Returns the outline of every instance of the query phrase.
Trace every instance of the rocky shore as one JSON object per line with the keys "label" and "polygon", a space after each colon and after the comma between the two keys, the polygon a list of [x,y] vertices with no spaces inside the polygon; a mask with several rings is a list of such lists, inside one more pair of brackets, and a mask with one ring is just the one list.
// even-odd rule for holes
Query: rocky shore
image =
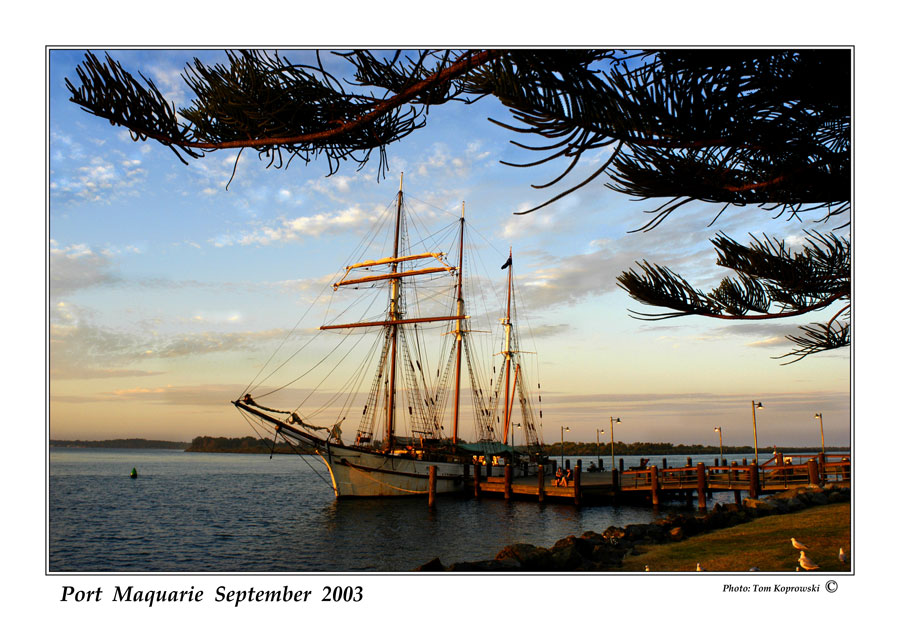
{"label": "rocky shore", "polygon": [[457,563],[445,567],[437,557],[419,567],[414,571],[429,572],[549,572],[614,571],[621,568],[623,558],[630,553],[637,553],[642,545],[676,542],[686,538],[745,523],[767,515],[792,513],[813,506],[850,501],[850,487],[838,484],[829,484],[823,487],[801,487],[759,499],[745,498],[741,504],[717,504],[706,514],[676,514],[645,524],[633,524],[622,527],[611,526],[601,533],[587,531],[579,537],[572,535],[559,540],[550,548],[518,543],[503,547],[493,559]]}

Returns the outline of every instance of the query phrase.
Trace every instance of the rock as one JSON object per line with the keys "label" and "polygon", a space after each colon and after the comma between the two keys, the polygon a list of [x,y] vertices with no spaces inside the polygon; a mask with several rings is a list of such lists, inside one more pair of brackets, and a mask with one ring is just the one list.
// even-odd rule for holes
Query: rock
{"label": "rock", "polygon": [[500,561],[511,559],[515,560],[522,569],[532,571],[547,571],[552,565],[552,559],[549,550],[545,548],[536,546],[529,544],[519,543],[506,546],[496,555],[495,560]]}
{"label": "rock", "polygon": [[671,540],[676,541],[681,541],[684,537],[684,531],[682,527],[674,527],[669,531],[668,535]]}
{"label": "rock", "polygon": [[583,538],[577,537],[570,535],[556,542],[551,550],[561,549],[570,546],[574,547],[574,549],[584,556],[590,555],[593,545],[588,541]]}
{"label": "rock", "polygon": [[768,514],[774,511],[774,507],[770,501],[751,498],[744,498],[742,503],[745,508],[756,511],[758,513]]}
{"label": "rock", "polygon": [[643,540],[647,537],[649,529],[649,524],[630,524],[625,527],[625,533],[624,537],[627,541],[634,542]]}
{"label": "rock", "polygon": [[651,522],[651,525],[656,527],[660,529],[667,529],[671,528],[674,524],[674,519],[671,515],[661,519],[657,519]]}
{"label": "rock", "polygon": [[720,512],[714,512],[697,517],[697,520],[703,532],[725,527],[725,516]]}
{"label": "rock", "polygon": [[624,556],[626,552],[624,549],[606,545],[598,545],[593,548],[590,560],[602,567],[620,567]]}
{"label": "rock", "polygon": [[457,572],[508,572],[521,570],[518,562],[513,559],[505,559],[503,560],[485,560],[481,561],[456,563],[447,568],[446,571]]}
{"label": "rock", "polygon": [[786,499],[779,497],[775,498],[771,497],[766,500],[770,505],[771,507],[771,512],[778,514],[784,513],[788,511],[787,506]]}
{"label": "rock", "polygon": [[647,525],[646,540],[652,542],[659,543],[665,540],[667,536],[666,530],[663,526],[652,523]]}
{"label": "rock", "polygon": [[445,569],[441,562],[439,558],[435,558],[431,560],[415,569],[414,571],[430,572],[441,571],[445,571]]}
{"label": "rock", "polygon": [[584,566],[586,560],[584,556],[576,547],[574,543],[559,545],[560,542],[550,550],[551,568],[554,571],[572,571]]}
{"label": "rock", "polygon": [[625,537],[625,530],[622,528],[614,526],[611,526],[605,530],[602,535],[607,541],[614,545],[618,542]]}
{"label": "rock", "polygon": [[823,501],[828,501],[821,489],[816,487],[814,488],[805,489],[802,493],[798,493],[797,497],[806,505],[818,505]]}
{"label": "rock", "polygon": [[808,505],[824,505],[828,503],[828,498],[824,492],[819,491],[817,492],[813,492],[808,494]]}
{"label": "rock", "polygon": [[592,546],[601,545],[605,545],[607,542],[603,535],[593,531],[585,531],[580,538],[586,541]]}
{"label": "rock", "polygon": [[794,512],[802,509],[806,507],[802,500],[798,497],[791,497],[785,501],[786,507],[789,512]]}

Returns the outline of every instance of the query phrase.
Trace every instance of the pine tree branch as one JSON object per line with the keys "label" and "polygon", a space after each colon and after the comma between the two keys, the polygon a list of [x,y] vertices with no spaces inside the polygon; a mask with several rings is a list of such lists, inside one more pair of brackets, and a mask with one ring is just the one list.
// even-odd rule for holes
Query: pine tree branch
{"label": "pine tree branch", "polygon": [[[632,269],[617,277],[619,287],[643,304],[673,309],[669,312],[646,313],[630,310],[631,315],[642,320],[661,320],[690,315],[723,320],[758,321],[797,317],[826,308],[842,300],[849,301],[825,324],[815,324],[800,327],[801,334],[788,335],[787,339],[795,344],[794,350],[775,359],[790,357],[793,363],[812,354],[849,345],[850,279],[850,247],[849,240],[815,232],[809,232],[806,246],[800,252],[791,252],[783,243],[766,237],[762,241],[754,238],[749,246],[741,245],[724,235],[718,235],[713,241],[719,256],[717,264],[735,270],[738,279],[725,278],[717,289],[707,293],[695,289],[681,276],[664,267],[643,262],[638,264],[639,272]],[[778,311],[769,310],[773,302],[782,308]],[[839,316],[846,316],[847,322],[838,321]]]}

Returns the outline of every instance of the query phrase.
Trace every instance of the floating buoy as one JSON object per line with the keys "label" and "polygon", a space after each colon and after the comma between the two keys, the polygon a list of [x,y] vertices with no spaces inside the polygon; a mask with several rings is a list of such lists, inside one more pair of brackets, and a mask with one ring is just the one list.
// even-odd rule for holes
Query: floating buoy
{"label": "floating buoy", "polygon": [[137,474],[136,468],[133,468],[131,472],[130,476],[132,479],[136,479],[138,476],[138,472]]}

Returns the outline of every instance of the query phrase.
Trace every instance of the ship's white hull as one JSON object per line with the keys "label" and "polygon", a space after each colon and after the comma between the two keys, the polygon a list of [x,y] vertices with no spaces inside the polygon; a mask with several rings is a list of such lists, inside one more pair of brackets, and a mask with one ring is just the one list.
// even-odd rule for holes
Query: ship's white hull
{"label": "ship's white hull", "polygon": [[465,464],[456,462],[436,461],[379,453],[374,453],[348,447],[327,445],[317,451],[324,461],[330,473],[336,497],[381,497],[427,495],[429,487],[429,470],[432,465],[436,467],[436,494],[463,492]]}
{"label": "ship's white hull", "polygon": [[282,425],[282,434],[297,440],[307,447],[312,446],[324,462],[328,470],[336,497],[382,497],[428,495],[429,489],[430,466],[436,466],[436,494],[463,492],[465,464],[461,462],[431,460],[403,454],[391,454],[332,443],[287,425]]}

